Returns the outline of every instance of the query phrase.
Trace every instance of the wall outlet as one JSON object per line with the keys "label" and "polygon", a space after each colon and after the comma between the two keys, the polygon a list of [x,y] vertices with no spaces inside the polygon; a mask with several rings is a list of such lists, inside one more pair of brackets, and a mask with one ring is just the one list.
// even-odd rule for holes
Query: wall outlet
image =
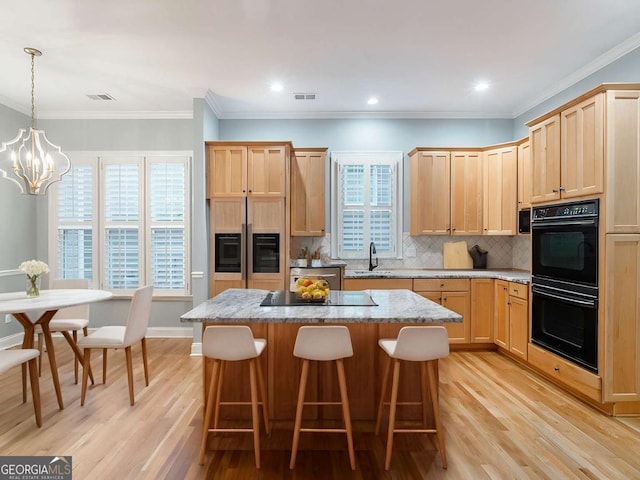
{"label": "wall outlet", "polygon": [[11,322],[12,316],[11,314],[6,314],[5,317],[5,324],[9,324]]}

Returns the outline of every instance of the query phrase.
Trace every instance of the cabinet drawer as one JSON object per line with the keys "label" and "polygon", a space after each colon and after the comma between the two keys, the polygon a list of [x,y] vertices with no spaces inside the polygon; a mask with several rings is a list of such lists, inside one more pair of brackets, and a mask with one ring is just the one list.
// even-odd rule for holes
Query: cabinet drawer
{"label": "cabinet drawer", "polygon": [[528,285],[513,282],[509,282],[509,295],[514,296],[520,298],[524,300],[528,300],[528,289],[529,291]]}
{"label": "cabinet drawer", "polygon": [[549,377],[553,378],[573,389],[594,400],[601,402],[601,378],[547,351],[532,344],[528,344],[528,360],[531,365],[546,373]]}
{"label": "cabinet drawer", "polygon": [[470,279],[413,279],[413,290],[417,292],[422,291],[470,291]]}

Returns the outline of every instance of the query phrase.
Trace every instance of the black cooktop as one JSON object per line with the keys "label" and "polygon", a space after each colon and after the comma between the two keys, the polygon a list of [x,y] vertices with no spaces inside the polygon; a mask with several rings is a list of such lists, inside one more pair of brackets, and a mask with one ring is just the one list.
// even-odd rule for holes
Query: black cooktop
{"label": "black cooktop", "polygon": [[351,291],[331,290],[329,293],[329,298],[322,301],[299,299],[294,292],[284,291],[276,291],[268,293],[260,306],[377,306],[368,293],[361,291]]}

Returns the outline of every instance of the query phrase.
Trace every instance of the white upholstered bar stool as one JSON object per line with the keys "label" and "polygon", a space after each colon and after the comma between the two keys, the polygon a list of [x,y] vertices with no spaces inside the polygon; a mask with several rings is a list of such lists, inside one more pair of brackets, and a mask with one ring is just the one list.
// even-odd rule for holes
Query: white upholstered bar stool
{"label": "white upholstered bar stool", "polygon": [[[376,436],[380,430],[384,400],[387,389],[391,364],[393,358],[393,373],[385,463],[385,471],[390,469],[394,433],[436,433],[443,469],[447,468],[445,445],[439,409],[437,371],[437,360],[449,355],[449,347],[447,331],[444,326],[409,326],[401,329],[396,339],[380,339],[378,343],[388,356],[385,364],[381,394],[377,415],[376,430]],[[401,361],[420,362],[423,415],[423,429],[395,429],[395,423],[400,369]],[[426,377],[428,382],[434,417],[435,429],[426,429]]]}
{"label": "white upholstered bar stool", "polygon": [[[266,339],[254,338],[251,330],[248,326],[236,325],[210,326],[205,329],[202,342],[202,353],[205,357],[213,359],[213,370],[211,375],[203,425],[203,430],[200,453],[200,464],[204,465],[208,432],[253,432],[256,468],[260,468],[260,449],[259,404],[262,404],[265,429],[268,435],[270,431],[267,404],[266,387],[262,367],[258,359],[266,347]],[[229,361],[242,361],[249,360],[249,375],[251,398],[251,402],[221,402],[221,388],[225,363]],[[219,410],[221,405],[246,405],[251,404],[252,410],[252,428],[218,428]],[[212,413],[214,417],[214,427],[210,428]],[[258,401],[258,387],[262,401]]]}
{"label": "white upholstered bar stool", "polygon": [[[294,349],[294,356],[303,359],[298,396],[291,457],[290,464],[291,469],[295,468],[300,432],[346,432],[348,449],[351,469],[355,471],[355,461],[351,420],[344,369],[343,359],[353,356],[353,350],[349,331],[346,326],[304,326],[298,329]],[[341,402],[304,402],[310,360],[317,361],[336,361],[337,372]],[[301,428],[303,405],[341,405],[345,429],[317,428]]]}
{"label": "white upholstered bar stool", "polygon": [[[41,410],[41,406],[37,365],[37,358],[39,355],[39,351],[35,349],[10,349],[8,350],[0,350],[0,374],[5,372],[14,367],[28,363],[34,411],[37,426],[41,427],[42,423]],[[26,392],[26,387],[23,376],[23,399]]]}

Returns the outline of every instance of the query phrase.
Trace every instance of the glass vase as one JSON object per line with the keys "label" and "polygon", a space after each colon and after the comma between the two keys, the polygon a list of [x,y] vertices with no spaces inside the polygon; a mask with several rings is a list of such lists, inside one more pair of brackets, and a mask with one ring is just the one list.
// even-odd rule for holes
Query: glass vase
{"label": "glass vase", "polygon": [[40,276],[33,276],[31,277],[27,276],[26,292],[28,297],[35,297],[39,296],[39,292],[41,283],[41,279]]}

